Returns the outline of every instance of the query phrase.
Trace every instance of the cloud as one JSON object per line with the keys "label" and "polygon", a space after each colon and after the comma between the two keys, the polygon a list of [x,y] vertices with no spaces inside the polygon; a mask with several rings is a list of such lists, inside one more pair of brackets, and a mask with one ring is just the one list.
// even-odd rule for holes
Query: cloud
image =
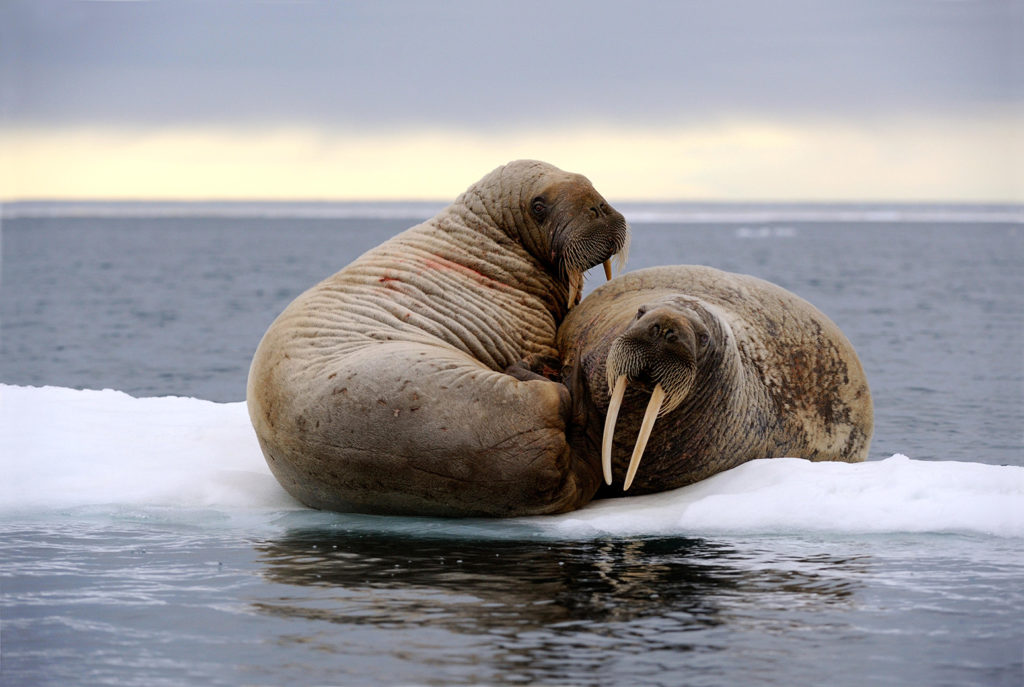
{"label": "cloud", "polygon": [[232,127],[168,128],[128,131],[116,128],[22,129],[0,133],[0,145],[10,163],[0,170],[0,194],[5,199],[55,198],[246,199],[451,199],[490,169],[511,159],[533,156],[586,175],[611,199],[832,200],[1024,201],[1021,163],[1024,153],[1017,117],[994,115],[969,119],[875,120],[860,127],[833,121],[724,120],[714,123],[635,128],[600,125],[554,128],[510,129],[495,133],[456,129],[413,129],[378,134],[304,127]]}
{"label": "cloud", "polygon": [[1021,3],[878,0],[817,2],[742,0],[665,2],[656,0],[567,2],[460,0],[449,2],[159,2],[131,3],[7,0],[0,4],[0,64],[5,72],[0,97],[7,120],[14,125],[277,125],[357,128],[566,126],[595,119],[618,125],[663,125],[722,117],[861,116],[959,111],[1024,100],[1019,71]]}
{"label": "cloud", "polygon": [[1020,140],[1012,120],[1024,113],[1023,4],[1018,2],[921,0],[777,0],[586,2],[455,0],[448,2],[261,2],[177,0],[166,2],[75,2],[68,0],[1,0],[0,13],[0,197],[311,198],[452,197],[484,172],[509,159],[534,156],[589,174],[609,196],[635,198],[788,199],[1018,199]]}

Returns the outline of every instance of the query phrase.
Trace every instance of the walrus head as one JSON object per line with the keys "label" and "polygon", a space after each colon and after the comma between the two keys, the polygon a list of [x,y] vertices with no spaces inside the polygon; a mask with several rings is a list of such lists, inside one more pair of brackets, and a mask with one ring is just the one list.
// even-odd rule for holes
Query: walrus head
{"label": "walrus head", "polygon": [[610,280],[612,276],[611,260],[615,256],[617,270],[622,271],[628,252],[628,226],[623,216],[601,197],[586,178],[578,174],[565,181],[557,181],[545,187],[530,199],[529,216],[548,237],[550,246],[549,257],[560,275],[569,281],[568,308],[573,307],[582,291],[583,273],[598,264],[603,262],[606,279]]}
{"label": "walrus head", "polygon": [[582,290],[583,273],[599,264],[604,264],[606,277],[611,280],[611,261],[614,256],[620,272],[628,254],[629,228],[624,216],[609,205],[585,176],[564,171],[547,163],[531,160],[517,160],[495,170],[467,192],[477,195],[491,217],[501,217],[500,225],[568,286],[568,309],[575,305]]}
{"label": "walrus head", "polygon": [[701,371],[715,364],[717,341],[725,335],[717,325],[717,320],[695,302],[684,299],[673,299],[641,305],[626,330],[613,341],[609,349],[606,365],[607,382],[611,395],[605,421],[602,442],[602,465],[605,482],[610,485],[612,481],[611,449],[618,414],[628,385],[633,384],[651,392],[623,485],[624,492],[631,485],[657,418],[673,411],[694,394]]}

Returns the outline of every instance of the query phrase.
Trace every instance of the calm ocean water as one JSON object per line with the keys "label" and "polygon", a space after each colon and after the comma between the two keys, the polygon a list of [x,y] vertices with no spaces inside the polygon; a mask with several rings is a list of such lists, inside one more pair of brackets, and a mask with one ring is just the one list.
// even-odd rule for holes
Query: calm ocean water
{"label": "calm ocean water", "polygon": [[[1024,677],[1024,538],[965,532],[783,532],[685,537],[554,537],[496,522],[465,526],[430,520],[372,518],[291,511],[251,524],[221,514],[117,506],[58,509],[0,514],[0,676],[5,684],[648,684],[1019,685]],[[628,269],[671,263],[706,264],[771,280],[808,299],[835,320],[853,342],[866,369],[876,405],[875,461],[900,453],[918,460],[1024,466],[1024,209],[1019,207],[625,206],[634,231]],[[134,396],[181,395],[222,402],[242,401],[250,356],[268,323],[300,292],[434,209],[410,204],[385,206],[18,206],[6,208],[0,236],[0,383],[122,390]]]}

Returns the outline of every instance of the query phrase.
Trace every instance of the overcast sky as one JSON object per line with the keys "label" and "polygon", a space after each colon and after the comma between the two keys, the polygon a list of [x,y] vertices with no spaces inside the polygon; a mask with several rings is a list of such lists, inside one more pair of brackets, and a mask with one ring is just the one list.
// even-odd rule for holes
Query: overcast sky
{"label": "overcast sky", "polygon": [[632,198],[1024,200],[1019,177],[1024,110],[1024,2],[943,0],[671,1],[358,2],[108,1],[2,0],[0,18],[0,198],[59,197],[448,197],[508,158],[524,156],[548,159]]}

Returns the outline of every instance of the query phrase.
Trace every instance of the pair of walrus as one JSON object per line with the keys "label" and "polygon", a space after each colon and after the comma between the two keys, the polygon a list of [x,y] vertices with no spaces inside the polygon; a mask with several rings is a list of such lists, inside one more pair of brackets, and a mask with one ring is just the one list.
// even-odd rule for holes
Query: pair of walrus
{"label": "pair of walrus", "polygon": [[799,297],[762,280],[697,266],[659,267],[612,279],[578,304],[583,272],[603,262],[610,280],[610,258],[624,258],[628,243],[628,224],[583,177],[537,161],[516,161],[491,172],[433,218],[390,239],[298,297],[274,321],[260,343],[250,369],[247,397],[250,416],[271,471],[291,495],[314,508],[422,515],[501,516],[564,512],[580,507],[625,474],[625,487],[642,494],[683,486],[752,459],[787,456],[821,460],[863,461],[872,433],[872,403],[863,370],[850,343],[830,320]]}

